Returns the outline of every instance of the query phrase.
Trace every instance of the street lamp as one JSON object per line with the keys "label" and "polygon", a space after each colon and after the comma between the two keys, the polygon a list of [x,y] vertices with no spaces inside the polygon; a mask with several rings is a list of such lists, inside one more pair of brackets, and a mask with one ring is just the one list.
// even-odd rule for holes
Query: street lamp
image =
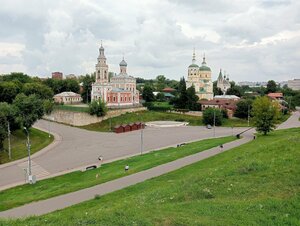
{"label": "street lamp", "polygon": [[140,153],[142,156],[144,147],[143,142],[144,144],[143,139],[144,139],[143,136],[144,138],[143,131],[143,120],[141,115],[140,114],[136,114],[140,117],[141,122],[141,126],[140,141]]}
{"label": "street lamp", "polygon": [[8,148],[9,160],[11,160],[11,146],[10,137],[11,133],[10,128],[10,124],[8,120],[7,121],[8,125],[7,123],[8,128],[7,126],[8,132]]}
{"label": "street lamp", "polygon": [[31,164],[30,149],[30,145],[31,147],[30,142],[29,133],[27,128],[25,126],[24,129],[26,131],[27,135],[27,142],[28,158],[28,177],[31,177],[32,173],[31,175]]}

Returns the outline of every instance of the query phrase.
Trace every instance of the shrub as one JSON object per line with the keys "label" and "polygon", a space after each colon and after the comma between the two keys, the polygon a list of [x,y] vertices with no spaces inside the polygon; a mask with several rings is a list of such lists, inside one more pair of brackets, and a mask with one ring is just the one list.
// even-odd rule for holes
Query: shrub
{"label": "shrub", "polygon": [[223,117],[221,110],[212,108],[208,108],[203,111],[203,122],[206,126],[208,124],[213,125],[214,123],[214,113],[215,115],[215,125],[218,126],[222,125]]}
{"label": "shrub", "polygon": [[100,99],[98,101],[94,100],[89,104],[89,111],[90,115],[95,115],[99,117],[102,116],[106,115],[107,111],[107,108],[104,102]]}

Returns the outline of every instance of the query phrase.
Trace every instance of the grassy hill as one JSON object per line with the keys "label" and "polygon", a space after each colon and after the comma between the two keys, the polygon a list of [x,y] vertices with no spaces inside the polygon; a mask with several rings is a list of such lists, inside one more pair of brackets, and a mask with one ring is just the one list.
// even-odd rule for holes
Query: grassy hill
{"label": "grassy hill", "polygon": [[59,211],[39,217],[34,217],[16,221],[1,221],[0,225],[140,225],[245,225],[300,225],[300,183],[300,128],[276,131],[267,136],[259,136],[256,140],[213,157],[170,173],[101,197],[97,197],[93,200]]}

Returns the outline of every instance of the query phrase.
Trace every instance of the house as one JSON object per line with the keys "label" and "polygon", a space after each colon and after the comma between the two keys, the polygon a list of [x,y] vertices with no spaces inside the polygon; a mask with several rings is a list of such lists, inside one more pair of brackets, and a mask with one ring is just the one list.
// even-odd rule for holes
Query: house
{"label": "house", "polygon": [[73,92],[63,92],[55,95],[54,96],[54,100],[56,103],[71,104],[83,102],[82,101],[81,95]]}
{"label": "house", "polygon": [[200,100],[199,102],[201,105],[201,110],[203,111],[208,108],[212,108],[223,109],[227,111],[228,117],[232,117],[237,107],[237,105],[238,101],[230,99],[215,99],[211,100]]}
{"label": "house", "polygon": [[220,100],[228,100],[239,101],[240,99],[241,98],[235,95],[217,95],[213,97],[215,98],[213,99]]}
{"label": "house", "polygon": [[162,92],[167,93],[171,93],[177,90],[169,87],[167,87],[163,89]]}
{"label": "house", "polygon": [[274,100],[279,100],[277,101],[282,100],[283,100],[283,93],[279,92],[275,93],[271,93],[267,94],[268,97]]}

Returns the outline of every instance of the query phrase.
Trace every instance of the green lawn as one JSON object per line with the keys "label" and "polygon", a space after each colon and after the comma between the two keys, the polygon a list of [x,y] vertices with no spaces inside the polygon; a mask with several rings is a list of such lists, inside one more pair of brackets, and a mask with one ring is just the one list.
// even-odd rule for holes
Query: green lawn
{"label": "green lawn", "polygon": [[[227,142],[233,141],[236,137],[229,136],[229,137],[210,139],[194,142],[178,148],[169,148],[158,151],[148,153],[141,156],[137,156],[122,160],[117,161],[103,165],[99,168],[94,170],[83,172],[79,171],[52,178],[39,181],[34,185],[23,185],[0,192],[0,211],[1,211],[28,203],[34,201],[45,199],[55,196],[75,191],[102,183],[131,174],[157,166],[195,153],[203,151]],[[124,174],[124,167],[126,164],[130,164],[130,171],[126,174]],[[96,174],[99,174],[99,178],[96,178]]]}
{"label": "green lawn", "polygon": [[[189,126],[199,126],[204,125],[202,122],[202,117],[183,114],[175,113],[164,112],[150,111],[139,111],[141,112],[128,113],[102,121],[103,122],[88,125],[79,127],[85,129],[94,131],[98,131],[105,132],[110,131],[110,119],[112,128],[117,125],[126,124],[141,121],[145,122],[154,121],[165,121],[163,120],[172,121],[184,121],[189,122]],[[234,118],[232,119],[225,119],[223,126],[232,127],[230,126],[237,127],[247,127],[247,120],[243,119]]]}
{"label": "green lawn", "polygon": [[261,136],[249,143],[202,161],[167,174],[107,195],[52,213],[39,217],[33,217],[21,220],[2,221],[2,225],[110,225],[150,225],[210,225],[214,226],[239,225],[300,225],[300,128],[276,131],[267,136]]}
{"label": "green lawn", "polygon": [[170,105],[169,102],[163,101],[165,102],[152,102],[153,104],[153,106],[162,107],[173,107],[173,105]]}
{"label": "green lawn", "polygon": [[[27,137],[25,133],[21,130],[17,130],[12,133],[11,138],[12,161],[25,157],[28,155],[26,143],[27,141]],[[51,135],[49,139],[48,133],[36,129],[31,127],[30,132],[31,150],[31,154],[33,154],[38,151],[50,144],[53,140],[55,138]],[[1,151],[0,154],[0,164],[1,164],[9,162],[8,154],[7,152],[8,148],[8,144],[6,139],[4,142],[4,147],[5,151]]]}
{"label": "green lawn", "polygon": [[88,113],[89,112],[89,108],[87,106],[85,107],[76,106],[68,105],[55,105],[54,108],[55,109],[68,111],[79,112],[84,112]]}

